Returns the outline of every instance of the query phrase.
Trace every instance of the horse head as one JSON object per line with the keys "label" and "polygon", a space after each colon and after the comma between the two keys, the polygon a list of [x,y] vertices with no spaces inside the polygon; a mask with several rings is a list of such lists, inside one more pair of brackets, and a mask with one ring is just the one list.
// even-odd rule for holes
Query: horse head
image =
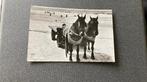
{"label": "horse head", "polygon": [[88,24],[88,28],[87,33],[88,31],[89,35],[94,36],[98,35],[98,16],[95,18],[90,17],[90,20]]}
{"label": "horse head", "polygon": [[86,15],[84,16],[79,16],[78,14],[78,18],[75,23],[76,25],[76,30],[77,32],[80,36],[84,36],[85,30],[87,26],[86,21],[85,23]]}

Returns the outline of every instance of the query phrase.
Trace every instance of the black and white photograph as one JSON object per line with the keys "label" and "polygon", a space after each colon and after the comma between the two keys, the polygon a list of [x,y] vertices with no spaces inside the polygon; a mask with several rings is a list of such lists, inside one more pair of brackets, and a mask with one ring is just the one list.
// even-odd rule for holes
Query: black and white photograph
{"label": "black and white photograph", "polygon": [[113,22],[113,18],[112,9],[84,9],[68,8],[50,7],[42,6],[32,5],[30,13],[30,23],[28,31],[28,52],[27,61],[30,62],[115,62],[115,53],[114,43]]}

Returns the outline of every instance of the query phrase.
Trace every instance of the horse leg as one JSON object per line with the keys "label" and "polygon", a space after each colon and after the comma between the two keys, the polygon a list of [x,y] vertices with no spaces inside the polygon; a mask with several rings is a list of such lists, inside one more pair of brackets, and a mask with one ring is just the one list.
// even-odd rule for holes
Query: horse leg
{"label": "horse leg", "polygon": [[91,59],[95,60],[93,59],[95,59],[94,54],[94,42],[90,42],[92,43],[91,48],[92,52],[91,53]]}
{"label": "horse leg", "polygon": [[73,48],[72,44],[69,44],[69,48],[70,54],[69,60],[72,61],[72,56]]}
{"label": "horse leg", "polygon": [[77,55],[76,59],[77,57],[77,62],[81,61],[80,60],[79,55],[79,45],[77,45]]}
{"label": "horse leg", "polygon": [[86,46],[88,45],[85,45],[84,48],[84,54],[83,58],[86,59],[87,59],[86,53],[87,47]]}
{"label": "horse leg", "polygon": [[88,50],[90,50],[90,42],[86,42],[88,43]]}
{"label": "horse leg", "polygon": [[65,41],[65,48],[66,58],[68,53],[69,48],[68,37],[67,39],[68,36],[66,34]]}

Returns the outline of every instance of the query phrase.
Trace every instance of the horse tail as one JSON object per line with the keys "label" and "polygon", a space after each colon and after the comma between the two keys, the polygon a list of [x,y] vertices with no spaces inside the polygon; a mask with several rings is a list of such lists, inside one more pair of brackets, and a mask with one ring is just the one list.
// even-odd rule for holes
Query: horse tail
{"label": "horse tail", "polygon": [[68,35],[66,33],[65,40],[65,52],[67,58],[68,50]]}

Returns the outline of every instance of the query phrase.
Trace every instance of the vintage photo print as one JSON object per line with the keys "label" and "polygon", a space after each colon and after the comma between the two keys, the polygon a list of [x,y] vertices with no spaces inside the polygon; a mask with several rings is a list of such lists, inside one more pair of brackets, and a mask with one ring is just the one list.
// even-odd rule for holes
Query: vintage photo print
{"label": "vintage photo print", "polygon": [[115,62],[114,44],[113,25],[113,21],[112,10],[110,9],[85,9],[65,8],[50,7],[40,6],[35,6],[35,5],[31,7],[30,18],[30,25],[28,31],[29,31],[28,46],[28,52],[27,61],[30,62]]}

